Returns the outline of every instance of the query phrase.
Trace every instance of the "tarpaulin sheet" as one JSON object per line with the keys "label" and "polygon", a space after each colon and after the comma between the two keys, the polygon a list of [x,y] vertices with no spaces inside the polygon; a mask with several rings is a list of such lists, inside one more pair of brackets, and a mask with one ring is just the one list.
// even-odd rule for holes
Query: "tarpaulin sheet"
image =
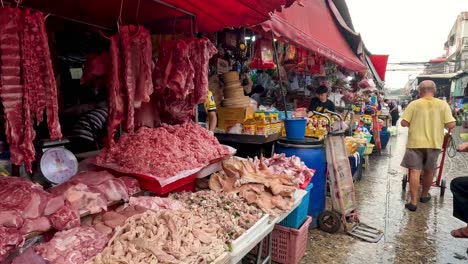
{"label": "tarpaulin sheet", "polygon": [[[120,7],[122,2],[122,24],[134,24],[138,23],[156,31],[164,31],[170,33],[190,32],[190,21],[187,14],[164,5],[157,0],[52,0],[23,0],[22,6],[28,7],[70,18],[84,21],[106,27],[115,29],[120,11]],[[169,4],[195,15],[199,32],[214,32],[229,27],[249,26],[258,24],[268,19],[271,11],[280,10],[282,6],[290,6],[295,0],[269,0],[265,1],[251,0],[164,0],[165,3]]]}
{"label": "tarpaulin sheet", "polygon": [[341,34],[337,25],[336,25],[331,12],[327,5],[326,0],[303,0],[295,3],[290,7],[277,12],[273,13],[270,19],[260,24],[264,31],[273,31],[276,37],[281,38],[288,42],[302,47],[315,52],[320,55],[351,71],[358,72],[365,72],[367,68],[364,64],[351,49],[344,38]]}
{"label": "tarpaulin sheet", "polygon": [[370,58],[375,69],[377,73],[382,81],[385,81],[385,77],[387,66],[388,59],[389,55],[371,55]]}

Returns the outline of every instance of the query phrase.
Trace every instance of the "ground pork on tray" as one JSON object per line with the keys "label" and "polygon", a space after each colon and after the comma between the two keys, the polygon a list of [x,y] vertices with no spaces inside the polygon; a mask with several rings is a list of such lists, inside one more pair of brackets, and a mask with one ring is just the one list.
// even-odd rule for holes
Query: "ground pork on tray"
{"label": "ground pork on tray", "polygon": [[176,125],[172,126],[166,125],[156,128],[150,128],[142,127],[137,132],[125,134],[120,138],[118,143],[111,148],[105,149],[101,152],[97,159],[98,165],[112,164],[116,164],[121,170],[136,173],[148,174],[160,177],[168,177],[173,176],[182,171],[199,168],[208,165],[211,161],[225,157],[230,154],[228,149],[220,144],[214,136],[210,135],[208,131],[195,123],[191,122],[180,125]]}
{"label": "ground pork on tray", "polygon": [[170,210],[150,211],[150,210],[142,214],[136,215],[128,219],[123,227],[118,227],[116,233],[110,240],[107,247],[99,254],[87,262],[87,264],[104,264],[127,263],[139,264],[154,263],[172,263],[176,264],[203,263],[211,262],[226,251],[227,247],[221,238],[217,235],[221,227],[217,223],[195,215],[190,210],[178,210],[174,211]]}

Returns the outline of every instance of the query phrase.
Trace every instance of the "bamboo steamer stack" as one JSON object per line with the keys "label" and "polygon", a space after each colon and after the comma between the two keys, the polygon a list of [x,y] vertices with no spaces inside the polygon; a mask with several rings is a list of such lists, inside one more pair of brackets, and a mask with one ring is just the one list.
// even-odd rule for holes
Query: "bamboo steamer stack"
{"label": "bamboo steamer stack", "polygon": [[224,99],[222,103],[224,107],[229,108],[240,108],[247,107],[250,102],[250,98],[244,95],[244,90],[240,82],[239,77],[239,73],[236,71],[233,71],[223,74],[223,78],[225,85],[223,92],[224,96]]}

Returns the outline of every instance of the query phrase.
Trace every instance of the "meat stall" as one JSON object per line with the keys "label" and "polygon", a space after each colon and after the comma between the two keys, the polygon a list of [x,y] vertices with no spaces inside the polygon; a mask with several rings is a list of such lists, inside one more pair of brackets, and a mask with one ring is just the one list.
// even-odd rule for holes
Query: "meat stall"
{"label": "meat stall", "polygon": [[[307,193],[304,189],[314,175],[304,164],[285,159],[245,159],[234,156],[235,150],[219,143],[218,139],[191,120],[194,106],[207,98],[209,58],[218,51],[208,38],[186,37],[153,43],[152,31],[159,32],[155,25],[164,24],[164,9],[173,22],[174,14],[183,14],[182,23],[171,22],[174,32],[188,31],[192,34],[198,29],[209,32],[225,27],[240,26],[238,16],[220,18],[204,3],[203,9],[177,1],[138,1],[136,8],[136,24],[125,0],[117,4],[76,0],[64,6],[62,1],[19,1],[13,5],[3,1],[0,10],[0,28],[3,32],[0,50],[2,89],[1,97],[5,115],[6,136],[13,165],[23,166],[28,173],[13,171],[14,176],[0,177],[0,263],[58,263],[62,264],[107,263],[128,259],[138,263],[236,263],[250,253],[263,262],[271,260],[272,233],[276,225],[298,207]],[[73,141],[64,125],[71,120],[64,118],[69,92],[64,86],[79,86],[88,82],[105,87],[107,94],[107,112],[97,111],[82,122],[81,131],[89,124],[95,127],[106,113],[102,146],[96,143],[96,156],[86,153],[86,167],[79,166],[76,157],[68,150],[66,142]],[[104,47],[97,56],[87,56],[86,61],[62,54],[66,48],[57,43],[60,20],[67,20],[94,28]],[[252,2],[250,7],[233,0],[225,3],[241,13],[252,13],[244,24],[256,24],[272,10],[293,1]],[[97,4],[118,12],[111,23],[107,15],[93,16]],[[138,120],[139,112],[146,107],[154,110],[150,124]],[[57,59],[75,65],[66,71],[74,82],[69,82],[61,69],[57,70]],[[64,139],[50,143],[47,139]],[[93,132],[90,138],[94,139],[99,135]],[[85,64],[90,59],[99,63]],[[37,142],[46,140],[39,148]],[[78,68],[84,66],[83,74]]]}

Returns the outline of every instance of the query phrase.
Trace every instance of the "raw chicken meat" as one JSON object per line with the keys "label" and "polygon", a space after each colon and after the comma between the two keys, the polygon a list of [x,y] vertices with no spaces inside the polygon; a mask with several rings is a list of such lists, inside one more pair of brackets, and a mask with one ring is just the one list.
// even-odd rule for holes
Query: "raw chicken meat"
{"label": "raw chicken meat", "polygon": [[152,197],[131,197],[129,203],[129,204],[134,206],[138,206],[152,210],[168,209],[175,210],[180,209],[184,207],[181,203],[170,198]]}
{"label": "raw chicken meat", "polygon": [[149,210],[146,212],[132,217],[127,220],[124,226],[118,229],[104,250],[88,262],[88,264],[104,264],[127,263],[139,264],[154,263],[207,263],[211,262],[224,253],[227,248],[223,240],[219,238],[218,234],[222,232],[218,223],[214,223],[196,215],[187,210],[178,210],[174,211],[168,210],[153,211]]}
{"label": "raw chicken meat", "polygon": [[167,125],[157,128],[148,128],[142,127],[137,132],[133,133],[124,134],[115,146],[102,150],[97,159],[97,165],[116,164],[124,171],[135,173],[142,173],[152,175],[159,177],[168,177],[173,176],[182,171],[200,168],[206,166],[211,162],[225,157],[230,154],[227,148],[219,144],[218,140],[213,136],[209,134],[207,130],[192,122],[171,126]]}
{"label": "raw chicken meat", "polygon": [[36,247],[36,252],[46,260],[49,264],[82,264],[100,252],[105,246],[107,244],[108,238],[104,235],[91,227],[77,227],[69,230],[56,233],[52,239],[48,242],[40,245]]}
{"label": "raw chicken meat", "polygon": [[255,204],[267,213],[272,215],[276,215],[290,209],[294,203],[294,195],[297,185],[297,181],[293,176],[289,176],[285,174],[275,174],[260,160],[258,165],[251,160],[244,160],[237,158],[232,158],[223,162],[223,171],[212,175],[209,184],[210,189],[219,192],[237,193],[241,197],[245,199],[250,204]]}

